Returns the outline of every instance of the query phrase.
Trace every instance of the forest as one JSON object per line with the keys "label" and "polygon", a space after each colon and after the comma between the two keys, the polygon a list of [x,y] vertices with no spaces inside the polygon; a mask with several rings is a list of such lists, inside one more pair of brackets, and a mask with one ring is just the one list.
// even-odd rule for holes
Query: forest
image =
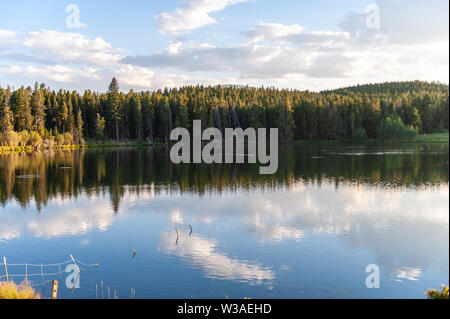
{"label": "forest", "polygon": [[171,130],[176,127],[191,128],[192,120],[202,120],[202,127],[216,127],[223,132],[226,127],[279,128],[279,141],[285,143],[294,140],[306,140],[391,139],[438,132],[449,132],[449,85],[419,81],[405,82],[393,82],[363,85],[319,92],[266,88],[227,86],[187,86],[178,88],[141,92],[131,90],[127,93],[120,91],[118,80],[113,78],[104,94],[87,90],[83,93],[61,89],[56,92],[45,85],[36,83],[33,87],[22,87],[15,89],[0,87],[0,142],[2,146],[54,147],[64,145],[81,145],[88,139],[102,142],[106,140],[131,141],[146,143],[168,143]]}

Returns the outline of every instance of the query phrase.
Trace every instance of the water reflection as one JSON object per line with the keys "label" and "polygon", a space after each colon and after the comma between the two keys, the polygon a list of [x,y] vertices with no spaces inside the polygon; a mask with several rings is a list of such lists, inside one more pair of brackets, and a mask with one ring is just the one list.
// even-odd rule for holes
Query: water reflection
{"label": "water reflection", "polygon": [[260,285],[265,281],[269,281],[275,278],[275,273],[267,267],[263,267],[255,263],[252,263],[244,259],[231,258],[218,250],[216,240],[202,237],[197,235],[185,236],[178,240],[176,233],[169,233],[165,232],[161,236],[160,248],[163,252],[173,254],[184,259],[193,266],[200,267],[208,278],[223,279],[246,282],[250,284]]}
{"label": "water reflection", "polygon": [[4,204],[14,198],[25,208],[33,198],[38,210],[52,198],[63,197],[78,197],[82,191],[90,195],[98,195],[105,192],[109,193],[113,207],[117,212],[123,193],[123,186],[135,186],[136,194],[148,191],[147,187],[152,184],[156,193],[177,191],[200,194],[233,190],[267,189],[271,190],[283,187],[289,188],[299,180],[312,183],[333,182],[337,188],[343,182],[391,187],[417,187],[448,183],[448,145],[432,144],[425,151],[421,145],[400,145],[393,149],[385,150],[377,146],[358,147],[340,146],[317,147],[311,146],[293,146],[281,148],[278,173],[274,175],[258,175],[258,165],[204,165],[175,165],[170,162],[167,149],[145,149],[54,151],[29,154],[0,154],[0,203]]}
{"label": "water reflection", "polygon": [[[448,281],[449,222],[448,145],[432,145],[425,150],[416,145],[403,145],[395,148],[371,147],[366,148],[293,146],[280,152],[279,173],[271,176],[257,174],[259,166],[243,165],[173,165],[167,162],[167,151],[150,149],[100,150],[0,155],[0,197],[4,208],[0,210],[0,249],[10,249],[21,240],[28,242],[35,238],[49,241],[79,237],[78,243],[95,251],[99,246],[111,257],[122,243],[133,246],[143,241],[148,247],[137,249],[136,266],[151,248],[165,256],[174,256],[190,269],[199,270],[203,278],[232,282],[273,289],[286,292],[288,297],[296,297],[295,290],[289,290],[290,285],[302,286],[318,272],[316,262],[350,268],[359,263],[362,270],[367,263],[377,263],[394,283],[421,283],[416,287],[423,295],[424,285],[420,280]],[[313,285],[338,281],[343,270],[337,266],[329,279],[324,271]],[[119,273],[146,271],[147,263],[137,268],[123,262],[118,269]],[[105,242],[100,244],[90,237],[94,233],[104,233]],[[350,273],[350,282],[357,286],[361,275]],[[157,260],[167,266],[159,255],[152,255],[150,266]],[[283,282],[283,273],[290,273],[289,282]],[[25,175],[38,175],[34,178],[16,178]],[[124,234],[117,236],[117,229],[124,229]],[[196,276],[187,270],[189,276]]]}

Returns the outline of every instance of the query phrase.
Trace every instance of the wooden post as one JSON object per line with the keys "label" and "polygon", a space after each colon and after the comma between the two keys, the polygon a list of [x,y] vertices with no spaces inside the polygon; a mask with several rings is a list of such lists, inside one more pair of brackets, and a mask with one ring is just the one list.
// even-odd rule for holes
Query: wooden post
{"label": "wooden post", "polygon": [[6,257],[4,257],[3,260],[5,269],[6,277],[7,282],[9,282],[8,272],[7,268]]}
{"label": "wooden post", "polygon": [[58,281],[57,280],[53,280],[52,283],[52,299],[57,299],[58,283]]}

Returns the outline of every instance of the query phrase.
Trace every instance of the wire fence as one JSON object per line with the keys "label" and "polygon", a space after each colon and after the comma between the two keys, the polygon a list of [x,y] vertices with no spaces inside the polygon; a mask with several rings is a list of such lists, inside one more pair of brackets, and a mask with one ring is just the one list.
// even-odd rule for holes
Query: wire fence
{"label": "wire fence", "polygon": [[[78,272],[78,276],[73,284],[72,293],[75,287],[76,280],[81,276],[81,272],[86,272],[93,271],[88,268],[97,268],[100,264],[88,264],[70,255],[70,259],[62,262],[50,264],[15,263],[8,263],[5,256],[0,262],[0,282],[13,280],[16,278],[24,278],[25,284],[34,288],[39,288],[54,281],[54,279],[45,280],[46,277],[54,277],[60,275],[62,280],[62,274],[67,274],[66,265],[74,264]],[[102,280],[99,285],[95,282],[95,299],[118,299],[119,297],[118,292],[108,285],[104,285]],[[134,288],[131,288],[130,295],[131,300],[135,298],[136,292]],[[32,283],[30,279],[36,278],[40,277],[42,281],[38,283]],[[12,271],[19,271],[16,273]]]}
{"label": "wire fence", "polygon": [[[18,278],[24,278],[25,283],[33,287],[37,287],[42,286],[53,280],[45,280],[46,277],[57,276],[67,272],[63,266],[70,264],[74,264],[77,268],[78,272],[90,271],[79,266],[90,267],[98,267],[100,264],[87,264],[78,259],[74,258],[71,254],[69,259],[62,262],[50,264],[15,263],[7,263],[6,258],[4,256],[0,266],[0,281]],[[29,278],[34,278],[36,277],[41,277],[41,282],[37,284],[34,284],[29,281]],[[18,273],[11,272],[19,269]]]}

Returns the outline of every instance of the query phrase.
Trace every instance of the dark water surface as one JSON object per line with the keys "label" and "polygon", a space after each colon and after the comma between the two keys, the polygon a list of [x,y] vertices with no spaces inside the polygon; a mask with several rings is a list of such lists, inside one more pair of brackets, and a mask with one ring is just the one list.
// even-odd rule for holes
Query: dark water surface
{"label": "dark water surface", "polygon": [[[60,280],[60,298],[99,298],[106,297],[110,288],[110,298],[130,298],[133,288],[137,298],[424,298],[427,288],[438,288],[449,281],[449,144],[403,144],[386,146],[308,146],[294,145],[280,149],[279,169],[276,175],[259,175],[259,165],[172,165],[165,149],[97,149],[29,154],[0,154],[0,257],[5,256],[9,264],[30,263],[38,266],[8,265],[10,275],[25,274],[46,298],[51,295],[50,283],[46,280]],[[81,264],[80,288],[71,293],[65,284],[67,274],[27,276],[42,273],[39,264],[53,264],[68,260],[70,254],[85,264],[99,264],[98,268]],[[365,283],[369,263],[380,267],[380,289],[368,289]],[[59,272],[58,266],[43,267],[44,274]],[[13,277],[17,283],[25,277]],[[2,266],[0,276],[6,275]]]}

